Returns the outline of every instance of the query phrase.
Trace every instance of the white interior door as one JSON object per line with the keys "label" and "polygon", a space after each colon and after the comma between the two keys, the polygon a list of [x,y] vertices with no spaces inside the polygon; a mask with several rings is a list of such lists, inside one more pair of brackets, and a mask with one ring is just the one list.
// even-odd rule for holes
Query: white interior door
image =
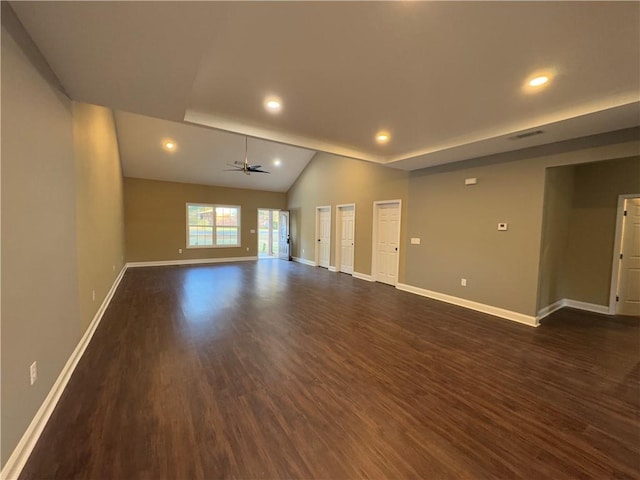
{"label": "white interior door", "polygon": [[354,252],[355,214],[355,207],[351,206],[339,207],[340,217],[340,271],[349,274],[353,274],[354,264]]}
{"label": "white interior door", "polygon": [[386,204],[379,204],[377,208],[377,238],[376,253],[375,280],[384,283],[395,286],[397,284],[398,262],[399,232],[400,224],[399,220],[400,214],[400,207],[398,203],[390,203]]}
{"label": "white interior door", "polygon": [[278,254],[280,259],[290,260],[290,235],[289,231],[290,225],[290,215],[289,211],[279,211],[279,243]]}
{"label": "white interior door", "polygon": [[616,314],[625,315],[633,315],[640,316],[640,198],[630,198],[626,200],[625,208],[626,214],[623,221],[622,232],[622,248],[619,269],[618,292],[618,300],[616,303]]}
{"label": "white interior door", "polygon": [[318,261],[318,265],[322,267],[328,268],[330,261],[330,245],[331,223],[331,211],[330,207],[324,207],[317,210],[317,225],[318,239],[317,237],[318,249],[317,253]]}

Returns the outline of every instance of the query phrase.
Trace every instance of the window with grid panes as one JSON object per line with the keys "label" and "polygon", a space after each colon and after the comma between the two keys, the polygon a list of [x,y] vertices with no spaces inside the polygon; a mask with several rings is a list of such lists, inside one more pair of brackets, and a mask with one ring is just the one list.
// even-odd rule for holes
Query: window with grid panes
{"label": "window with grid panes", "polygon": [[187,203],[187,248],[240,247],[240,206],[234,206],[203,204]]}

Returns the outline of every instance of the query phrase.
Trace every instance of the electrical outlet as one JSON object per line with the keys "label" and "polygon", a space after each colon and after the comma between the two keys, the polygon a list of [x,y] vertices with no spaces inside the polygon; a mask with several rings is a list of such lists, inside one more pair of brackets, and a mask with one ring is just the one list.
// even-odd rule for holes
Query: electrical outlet
{"label": "electrical outlet", "polygon": [[114,264],[113,266],[112,264],[112,271],[115,272],[115,268],[116,269]]}
{"label": "electrical outlet", "polygon": [[178,250],[179,255],[180,253],[181,255],[183,251],[180,247]]}
{"label": "electrical outlet", "polygon": [[246,247],[246,251],[248,252],[249,251],[249,247]]}
{"label": "electrical outlet", "polygon": [[35,361],[31,364],[30,369],[30,385],[32,385],[36,382],[37,378],[37,362]]}
{"label": "electrical outlet", "polygon": [[466,288],[467,284],[467,279],[463,278],[461,280],[461,286],[465,286]]}
{"label": "electrical outlet", "polygon": [[95,301],[96,299],[96,297],[95,290],[92,290],[92,300]]}

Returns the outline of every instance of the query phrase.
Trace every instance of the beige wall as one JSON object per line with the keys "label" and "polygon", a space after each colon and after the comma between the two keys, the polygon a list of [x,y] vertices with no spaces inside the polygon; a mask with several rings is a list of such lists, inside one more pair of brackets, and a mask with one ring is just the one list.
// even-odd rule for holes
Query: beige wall
{"label": "beige wall", "polygon": [[[354,272],[371,274],[373,206],[373,201],[402,199],[402,216],[406,219],[407,185],[407,172],[325,153],[317,153],[290,189],[287,197],[288,207],[291,212],[292,255],[315,262],[316,232],[315,218],[317,206],[332,206],[332,233],[330,265],[335,266],[335,233],[336,205],[356,203],[355,245]],[[400,252],[400,275],[401,277],[404,253],[401,247]],[[404,219],[401,231],[401,244],[405,243]]]}
{"label": "beige wall", "polygon": [[[1,421],[1,462],[3,467],[40,407],[107,293],[122,265],[123,245],[122,181],[113,113],[105,108],[73,103],[62,93],[59,82],[25,32],[7,3],[2,1],[2,133],[1,224],[2,230],[1,257]],[[29,385],[29,367],[35,360],[38,366],[38,379],[34,385]],[[90,294],[94,288],[96,292],[95,302]]]}
{"label": "beige wall", "polygon": [[622,194],[640,193],[640,157],[621,159],[548,169],[544,208],[545,214],[541,259],[538,310],[562,299],[569,299],[608,307],[609,302],[618,196]]}
{"label": "beige wall", "polygon": [[[410,194],[408,220],[408,236],[421,238],[421,245],[407,245],[406,284],[525,314],[532,313],[535,308],[535,294],[537,283],[537,271],[545,169],[537,167],[536,162],[509,162],[500,164],[443,172],[421,171],[412,173],[410,180]],[[477,185],[465,186],[465,178],[477,177]],[[508,222],[508,231],[497,231],[498,222]],[[461,278],[467,279],[467,287],[461,286]]]}
{"label": "beige wall", "polygon": [[[1,147],[2,171],[1,318],[2,322],[1,349],[1,460],[3,466],[43,401],[80,338],[77,290],[77,277],[72,110],[71,102],[42,78],[4,27],[5,15],[4,9],[1,45],[2,79],[1,87],[2,117]],[[32,387],[29,383],[29,365],[38,361],[38,380]]]}
{"label": "beige wall", "polygon": [[565,259],[571,216],[576,166],[547,168],[543,219],[543,232],[540,265],[540,280],[538,294],[538,310],[564,298],[566,289]]}
{"label": "beige wall", "polygon": [[611,281],[618,195],[640,193],[640,155],[638,157],[578,166],[575,173],[575,183],[565,263],[566,273],[566,285],[565,298],[600,305],[608,306]]}
{"label": "beige wall", "polygon": [[[545,171],[547,167],[582,163],[637,155],[639,150],[638,129],[623,131],[483,158],[412,172],[409,179],[409,202],[407,220],[407,237],[421,237],[422,245],[406,245],[405,284],[532,316],[536,315],[544,197]],[[478,185],[464,186],[464,178],[478,177]],[[497,222],[508,222],[508,232],[497,232]],[[467,278],[467,288],[460,285],[460,278]]]}
{"label": "beige wall", "polygon": [[[124,178],[125,204],[126,262],[176,260],[257,256],[257,233],[250,233],[252,229],[257,232],[257,212],[258,208],[284,209],[286,205],[286,197],[284,193],[260,191],[129,178]],[[186,249],[186,202],[234,205],[241,205],[241,247]],[[183,253],[179,254],[177,249],[183,249]]]}
{"label": "beige wall", "polygon": [[[412,286],[532,316],[537,315],[540,289],[540,304],[562,295],[561,281],[548,267],[564,262],[564,242],[569,242],[569,231],[546,233],[556,235],[551,247],[542,241],[547,168],[637,156],[640,146],[637,128],[424,169],[410,173],[323,153],[317,154],[288,192],[288,207],[292,213],[292,255],[315,261],[315,210],[317,206],[331,205],[333,225],[335,229],[335,205],[356,202],[356,242],[355,272],[371,273],[373,201],[398,198],[403,200],[403,219],[399,281]],[[545,215],[553,225],[561,222],[567,211],[569,199],[558,184],[555,194],[565,202],[560,211],[548,210]],[[570,178],[559,172],[556,182],[571,184]],[[509,230],[503,233],[497,230],[498,222],[508,222]],[[464,179],[478,177],[478,185],[464,186]],[[332,238],[331,265],[335,264],[335,242]],[[420,237],[421,245],[410,245],[410,237]],[[467,278],[467,287],[460,286],[461,278]]]}
{"label": "beige wall", "polygon": [[74,129],[74,151],[76,186],[76,236],[78,263],[79,298],[82,332],[86,329],[123,266],[124,262],[124,225],[122,173],[113,112],[107,108],[73,102]]}

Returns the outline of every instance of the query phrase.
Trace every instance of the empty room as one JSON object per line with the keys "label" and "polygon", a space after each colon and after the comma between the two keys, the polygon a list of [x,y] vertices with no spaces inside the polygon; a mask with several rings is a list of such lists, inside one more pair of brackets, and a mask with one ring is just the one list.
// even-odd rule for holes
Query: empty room
{"label": "empty room", "polygon": [[408,479],[623,479],[640,478],[640,2],[220,2],[2,1],[1,74],[0,479]]}

